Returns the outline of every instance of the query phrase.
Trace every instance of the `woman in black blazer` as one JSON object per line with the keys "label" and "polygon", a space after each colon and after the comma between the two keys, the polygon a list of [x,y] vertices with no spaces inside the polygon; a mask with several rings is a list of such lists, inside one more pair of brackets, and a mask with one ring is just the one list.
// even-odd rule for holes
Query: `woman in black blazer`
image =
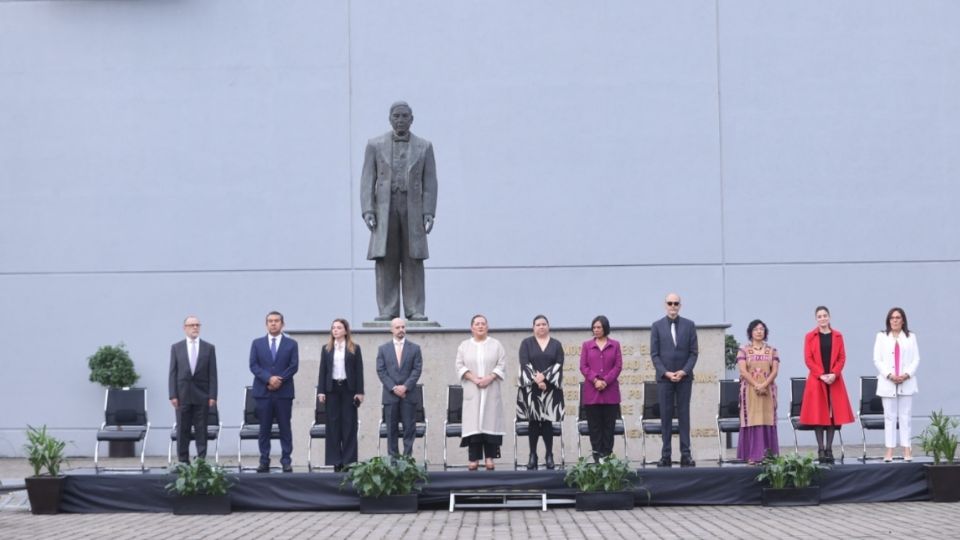
{"label": "woman in black blazer", "polygon": [[345,319],[338,318],[332,322],[330,341],[322,348],[317,389],[317,399],[326,405],[326,414],[325,463],[339,473],[347,465],[358,461],[358,409],[364,398],[363,369],[361,347],[352,341],[349,324]]}

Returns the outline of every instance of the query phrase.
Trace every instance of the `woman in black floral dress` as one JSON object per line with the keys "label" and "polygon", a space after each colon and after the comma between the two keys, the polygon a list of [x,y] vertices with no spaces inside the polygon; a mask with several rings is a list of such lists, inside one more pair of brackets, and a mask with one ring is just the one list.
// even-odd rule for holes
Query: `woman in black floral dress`
{"label": "woman in black floral dress", "polygon": [[538,468],[537,445],[538,438],[543,438],[545,450],[544,463],[547,469],[553,469],[555,465],[552,451],[553,445],[553,422],[563,422],[564,406],[562,383],[562,376],[564,357],[563,347],[559,341],[549,336],[549,323],[545,315],[537,315],[533,322],[534,335],[523,340],[519,350],[519,387],[517,399],[517,420],[529,422],[529,436],[530,456],[526,469],[533,470]]}

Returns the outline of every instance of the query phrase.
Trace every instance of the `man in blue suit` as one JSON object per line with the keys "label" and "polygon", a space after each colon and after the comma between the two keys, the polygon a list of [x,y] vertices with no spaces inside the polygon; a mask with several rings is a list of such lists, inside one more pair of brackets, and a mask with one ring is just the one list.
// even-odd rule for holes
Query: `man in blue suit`
{"label": "man in blue suit", "polygon": [[422,398],[416,391],[416,386],[422,371],[422,354],[419,345],[405,339],[405,319],[395,317],[391,322],[392,341],[379,346],[376,363],[378,376],[383,385],[382,400],[388,432],[387,440],[388,452],[391,457],[399,454],[399,433],[398,420],[403,424],[404,455],[411,456],[416,432],[416,421],[415,416],[416,408]]}
{"label": "man in blue suit", "polygon": [[[695,467],[690,448],[690,403],[692,392],[693,370],[698,357],[698,343],[695,322],[679,317],[680,305],[680,297],[672,292],[665,297],[666,316],[652,324],[651,332],[650,355],[656,371],[658,397],[661,413],[661,425],[663,441],[662,452],[658,467],[670,467],[672,463],[672,423],[675,411],[678,419],[681,456],[681,467]],[[676,411],[673,410],[676,399]]]}
{"label": "man in blue suit", "polygon": [[274,422],[278,424],[281,447],[281,463],[283,472],[292,472],[291,454],[292,450],[291,418],[294,395],[294,384],[293,377],[298,369],[298,345],[296,341],[282,333],[284,322],[283,315],[275,310],[266,316],[268,335],[252,341],[249,364],[254,377],[252,393],[256,401],[256,411],[260,427],[259,438],[260,461],[256,472],[269,473],[271,444],[271,429]]}

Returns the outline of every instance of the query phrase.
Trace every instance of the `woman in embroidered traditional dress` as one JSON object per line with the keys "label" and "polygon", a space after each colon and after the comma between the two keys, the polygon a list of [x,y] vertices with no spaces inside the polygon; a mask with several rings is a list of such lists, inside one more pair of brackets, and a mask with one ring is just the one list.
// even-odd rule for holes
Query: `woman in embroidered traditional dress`
{"label": "woman in embroidered traditional dress", "polygon": [[777,392],[776,377],[778,373],[780,360],[777,349],[767,344],[768,328],[760,319],[752,321],[748,326],[747,335],[751,342],[739,350],[737,359],[740,375],[740,427],[737,457],[750,463],[759,463],[768,453],[776,456],[779,452],[776,421],[777,417]]}

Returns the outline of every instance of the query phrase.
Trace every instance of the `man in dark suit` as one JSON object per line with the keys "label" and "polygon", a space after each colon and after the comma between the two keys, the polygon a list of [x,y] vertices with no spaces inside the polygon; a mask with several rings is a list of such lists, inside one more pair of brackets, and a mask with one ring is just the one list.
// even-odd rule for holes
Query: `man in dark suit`
{"label": "man in dark suit", "polygon": [[170,401],[176,412],[178,428],[177,440],[178,444],[178,458],[180,463],[189,463],[189,444],[192,430],[195,435],[197,458],[206,458],[207,444],[207,422],[209,409],[216,406],[217,392],[217,375],[216,354],[214,345],[199,339],[201,324],[196,316],[188,316],[184,321],[184,331],[187,338],[171,345],[168,389]]}
{"label": "man in dark suit", "polygon": [[398,421],[402,421],[404,429],[404,455],[412,455],[416,427],[415,418],[416,407],[422,397],[415,391],[422,369],[422,356],[420,348],[417,344],[405,339],[405,319],[396,318],[391,321],[391,331],[393,339],[379,347],[377,357],[377,374],[383,385],[382,399],[388,431],[388,452],[391,457],[399,454],[398,436],[399,432]]}
{"label": "man in dark suit", "polygon": [[371,233],[367,258],[375,261],[376,291],[379,313],[376,319],[386,321],[401,315],[400,307],[401,295],[405,317],[415,321],[427,320],[425,313],[424,261],[428,257],[427,235],[432,231],[437,201],[437,177],[432,143],[409,132],[413,119],[412,108],[406,103],[401,101],[391,105],[389,119],[393,131],[370,140],[366,147],[361,177],[361,210],[364,221]]}
{"label": "man in dark suit", "polygon": [[[695,462],[692,458],[690,445],[690,403],[692,392],[693,370],[698,357],[698,343],[695,322],[679,317],[680,305],[680,297],[673,292],[665,297],[666,317],[654,322],[651,329],[650,355],[656,371],[658,396],[661,412],[661,423],[663,442],[661,458],[658,467],[670,467],[672,463],[672,423],[675,412],[678,419],[681,456],[681,467],[695,467]],[[673,410],[676,399],[676,411]]]}
{"label": "man in dark suit", "polygon": [[281,463],[283,472],[292,472],[291,454],[292,450],[291,418],[294,395],[294,385],[293,376],[297,372],[299,363],[297,342],[282,333],[284,322],[283,315],[276,311],[271,311],[266,318],[267,335],[252,341],[249,364],[254,377],[252,393],[256,401],[256,410],[259,423],[259,439],[260,461],[256,472],[269,473],[271,444],[271,429],[274,421],[278,424],[281,448]]}

